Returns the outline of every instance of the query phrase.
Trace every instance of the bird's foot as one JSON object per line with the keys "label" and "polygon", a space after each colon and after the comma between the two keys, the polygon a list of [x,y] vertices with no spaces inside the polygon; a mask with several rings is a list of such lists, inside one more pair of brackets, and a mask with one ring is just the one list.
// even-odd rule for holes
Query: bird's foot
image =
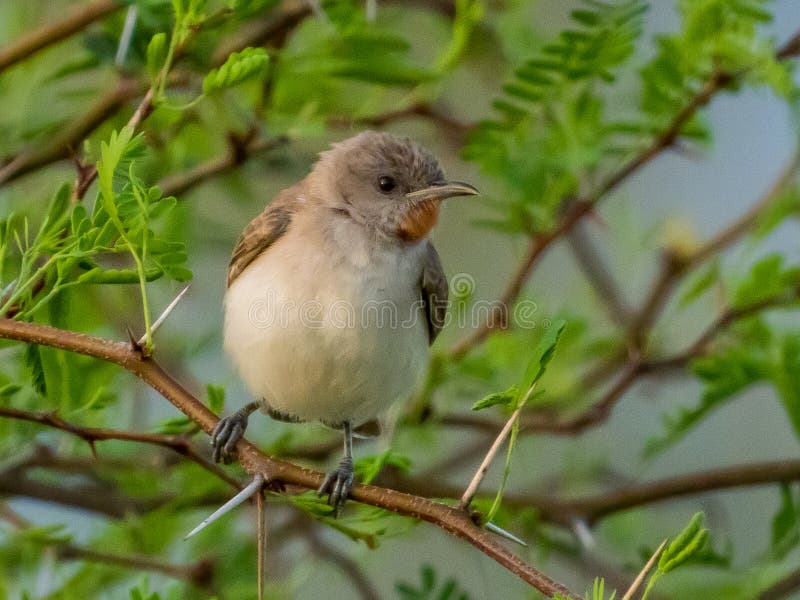
{"label": "bird's foot", "polygon": [[334,516],[338,517],[348,497],[351,488],[354,482],[354,467],[352,458],[346,456],[340,463],[337,469],[327,474],[317,491],[318,497],[328,493],[328,504],[334,508]]}
{"label": "bird's foot", "polygon": [[211,443],[213,447],[213,461],[218,462],[231,463],[236,456],[235,447],[237,443],[244,435],[248,422],[249,412],[243,409],[229,416],[219,420],[212,434]]}

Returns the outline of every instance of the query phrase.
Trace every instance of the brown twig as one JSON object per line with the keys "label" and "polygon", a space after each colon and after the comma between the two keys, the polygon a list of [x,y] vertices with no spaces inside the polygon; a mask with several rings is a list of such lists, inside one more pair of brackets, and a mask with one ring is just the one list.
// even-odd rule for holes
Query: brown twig
{"label": "brown twig", "polygon": [[[138,105],[136,109],[126,125],[135,131],[141,124],[152,112],[155,108],[154,101],[154,88],[150,87]],[[89,188],[98,176],[97,165],[91,165],[78,170],[78,175],[73,195],[74,200],[82,200]]]}
{"label": "brown twig", "polygon": [[[495,330],[507,328],[509,308],[514,304],[526,282],[539,261],[552,244],[570,231],[576,223],[593,211],[595,206],[606,196],[632,175],[666,150],[674,145],[684,128],[701,108],[708,104],[715,95],[733,82],[740,74],[735,75],[720,71],[714,71],[705,83],[673,118],[667,127],[646,147],[613,173],[594,190],[569,206],[552,230],[544,232],[537,232],[531,235],[528,250],[511,278],[494,309],[484,323],[451,349],[451,357],[458,359],[480,344]],[[775,53],[778,59],[784,59],[794,55],[798,45],[799,31]]]}
{"label": "brown twig", "polygon": [[586,228],[584,223],[579,223],[568,233],[567,238],[571,250],[579,266],[600,300],[612,322],[618,325],[622,325],[628,322],[630,317],[630,309],[616,280]]}
{"label": "brown twig", "polygon": [[107,564],[137,571],[148,571],[162,574],[172,578],[187,581],[199,588],[210,591],[214,573],[214,562],[210,559],[203,559],[193,564],[181,565],[167,563],[161,558],[155,558],[144,555],[127,555],[115,553],[97,551],[87,547],[69,544],[55,546],[57,555],[60,559],[82,561]]}
{"label": "brown twig", "polygon": [[[594,404],[573,418],[566,419],[548,414],[523,414],[520,419],[520,433],[547,433],[557,435],[574,435],[604,422],[611,416],[613,409],[632,385],[645,375],[652,375],[673,369],[685,367],[690,361],[703,355],[714,338],[735,322],[771,308],[791,308],[796,305],[800,296],[800,288],[787,293],[765,299],[747,306],[727,309],[704,330],[699,337],[684,350],[666,358],[660,359],[644,360],[633,357],[628,361],[612,386]],[[469,414],[444,416],[440,421],[445,425],[459,427],[470,427],[485,430],[495,430],[502,425],[498,422]]]}
{"label": "brown twig", "polygon": [[455,346],[451,351],[452,357],[459,358],[484,341],[493,330],[508,327],[508,311],[516,301],[525,283],[541,258],[553,243],[565,235],[584,217],[592,212],[597,204],[611,191],[673,144],[683,128],[701,107],[707,104],[713,95],[731,82],[731,76],[716,71],[706,83],[677,114],[663,132],[654,138],[649,145],[614,172],[594,191],[571,204],[563,214],[554,228],[545,232],[538,232],[532,235],[528,251],[512,277],[496,307],[495,314],[470,335]]}
{"label": "brown twig", "polygon": [[313,523],[309,523],[310,526],[306,528],[305,534],[307,538],[309,550],[320,559],[330,562],[339,570],[348,577],[359,596],[363,600],[378,600],[381,596],[373,584],[366,576],[359,565],[353,560],[324,539],[314,528]]}
{"label": "brown twig", "polygon": [[62,430],[82,439],[92,447],[94,453],[94,442],[106,440],[121,440],[156,445],[167,448],[189,459],[238,490],[243,485],[199,452],[189,439],[183,436],[152,433],[145,433],[108,429],[84,427],[67,422],[53,412],[30,412],[7,407],[0,407],[0,417],[28,421]]}
{"label": "brown twig", "polygon": [[123,496],[103,486],[92,485],[66,486],[40,482],[14,472],[0,474],[0,495],[9,495],[20,496],[52,502],[55,498],[59,504],[80,509],[118,519],[130,514],[142,514],[164,503],[161,499],[139,499]]}
{"label": "brown twig", "polygon": [[0,49],[0,72],[43,49],[59,42],[81,31],[89,25],[123,8],[126,4],[112,0],[96,0],[81,6],[60,20],[43,26],[38,29],[29,32],[13,42]]}
{"label": "brown twig", "polygon": [[[787,460],[761,463],[745,464],[681,475],[648,482],[626,485],[617,489],[574,499],[558,498],[549,493],[539,494],[507,492],[503,499],[504,506],[511,508],[533,508],[543,522],[570,528],[579,519],[591,525],[613,514],[667,500],[719,490],[796,481],[800,480],[800,460]],[[398,487],[413,493],[441,497],[455,497],[460,492],[458,488],[435,479],[401,478],[397,482]]]}
{"label": "brown twig", "polygon": [[[111,341],[48,326],[7,320],[0,320],[0,338],[39,344],[90,356],[118,364],[141,379],[194,421],[207,433],[211,433],[219,419],[213,413],[166,373],[154,360],[143,357],[124,343]],[[353,487],[350,495],[353,500],[376,506],[432,523],[447,532],[468,542],[507,569],[549,597],[559,593],[571,598],[579,597],[512,553],[487,532],[474,523],[469,513],[438,502],[380,487],[360,484]],[[252,475],[260,474],[274,484],[292,484],[308,489],[317,489],[324,477],[321,473],[264,455],[255,446],[242,439],[237,445],[240,464]]]}
{"label": "brown twig", "polygon": [[536,386],[535,382],[527,391],[524,398],[518,402],[516,409],[505,423],[489,448],[476,472],[463,493],[459,502],[459,508],[466,510],[477,492],[494,458],[517,422],[526,402],[532,394]]}
{"label": "brown twig", "polygon": [[450,115],[445,111],[427,102],[419,102],[399,109],[362,117],[336,116],[328,118],[328,125],[336,127],[350,127],[354,124],[380,128],[395,122],[410,119],[420,118],[429,120],[449,135],[454,143],[462,145],[469,131],[473,128],[472,124],[461,121]]}
{"label": "brown twig", "polygon": [[753,228],[762,214],[788,189],[800,169],[800,149],[798,149],[768,190],[741,216],[697,248],[691,254],[682,256],[668,250],[662,256],[660,271],[637,314],[631,322],[628,332],[629,345],[633,354],[639,354],[642,350],[650,329],[657,320],[675,288],[685,275],[734,243]]}
{"label": "brown twig", "polygon": [[[177,565],[166,563],[161,559],[156,559],[143,555],[127,555],[98,551],[87,547],[66,542],[53,541],[52,545],[59,559],[103,563],[139,571],[148,571],[160,573],[172,578],[188,581],[200,588],[210,591],[213,578],[213,561],[209,559],[204,559],[190,565]],[[6,504],[0,504],[0,517],[6,520],[16,529],[23,531],[32,527],[32,523],[12,510]]]}
{"label": "brown twig", "polygon": [[800,588],[800,569],[796,569],[777,581],[759,594],[756,600],[780,600],[788,597]]}
{"label": "brown twig", "polygon": [[295,2],[292,6],[287,6],[283,9],[275,12],[260,20],[245,25],[233,39],[227,40],[216,49],[212,58],[212,64],[219,67],[231,53],[240,51],[247,47],[264,45],[268,43],[278,46],[283,45],[288,35],[306,18],[312,14],[311,5],[307,2]]}
{"label": "brown twig", "polygon": [[250,139],[243,139],[233,136],[229,136],[229,150],[224,157],[207,160],[184,172],[168,176],[161,180],[158,184],[165,196],[177,196],[202,183],[209,179],[240,166],[250,158],[260,153],[272,150],[286,143],[289,139],[283,136],[272,139],[261,137],[254,137]]}
{"label": "brown twig", "polygon": [[[738,465],[731,467],[693,473],[625,487],[618,490],[571,501],[553,500],[541,496],[534,502],[543,518],[549,522],[567,525],[576,518],[582,519],[591,524],[609,515],[633,508],[683,496],[692,495],[714,490],[779,483],[800,480],[800,461],[794,460]],[[506,498],[509,503],[524,501],[524,499],[510,495]]]}

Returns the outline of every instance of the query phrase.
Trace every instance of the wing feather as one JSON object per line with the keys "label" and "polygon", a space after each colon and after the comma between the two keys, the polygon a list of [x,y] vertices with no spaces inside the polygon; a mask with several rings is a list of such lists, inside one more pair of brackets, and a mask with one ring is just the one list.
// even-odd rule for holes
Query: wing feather
{"label": "wing feather", "polygon": [[233,251],[228,270],[227,283],[228,287],[246,268],[250,264],[280,238],[288,228],[302,196],[302,188],[298,184],[279,193],[269,205],[245,227]]}
{"label": "wing feather", "polygon": [[438,253],[432,244],[428,241],[420,285],[422,299],[427,320],[429,336],[429,343],[432,344],[443,328],[448,310],[448,283]]}

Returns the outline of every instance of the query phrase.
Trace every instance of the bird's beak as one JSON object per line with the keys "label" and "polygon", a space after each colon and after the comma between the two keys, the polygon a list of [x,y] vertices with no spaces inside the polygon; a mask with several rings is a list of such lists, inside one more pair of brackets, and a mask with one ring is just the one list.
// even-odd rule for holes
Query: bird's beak
{"label": "bird's beak", "polygon": [[477,195],[480,192],[474,187],[466,183],[455,181],[444,181],[423,189],[413,191],[406,194],[406,198],[416,201],[429,200],[443,200],[451,197]]}

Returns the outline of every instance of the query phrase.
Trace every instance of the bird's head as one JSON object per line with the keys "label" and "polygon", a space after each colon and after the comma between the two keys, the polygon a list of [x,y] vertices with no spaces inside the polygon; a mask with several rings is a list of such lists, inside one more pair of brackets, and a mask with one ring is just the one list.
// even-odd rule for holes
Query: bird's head
{"label": "bird's head", "polygon": [[436,158],[429,152],[409,139],[397,137],[387,133],[367,131],[332,146],[330,150],[322,153],[309,179],[312,194],[329,207],[346,213],[362,225],[373,228],[384,235],[406,241],[416,241],[425,237],[436,223],[441,202],[450,197],[473,195],[479,192],[473,187],[465,183],[446,180]]}

